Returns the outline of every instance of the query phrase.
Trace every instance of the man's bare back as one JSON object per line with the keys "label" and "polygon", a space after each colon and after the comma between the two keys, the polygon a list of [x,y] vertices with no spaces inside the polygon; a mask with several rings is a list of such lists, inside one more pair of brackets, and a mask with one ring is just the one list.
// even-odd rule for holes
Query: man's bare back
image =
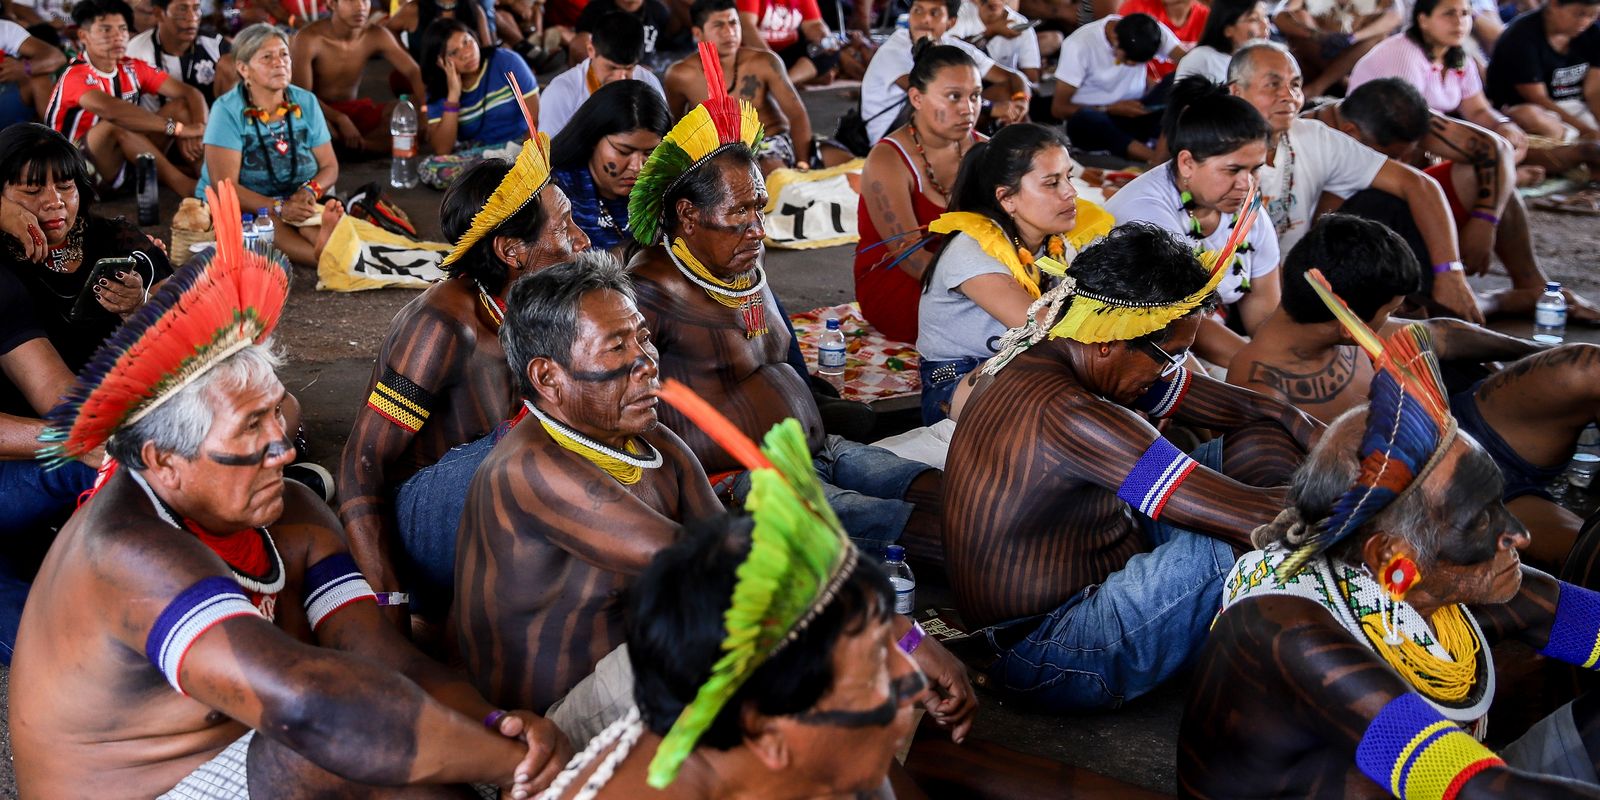
{"label": "man's bare back", "polygon": [[[783,419],[793,417],[804,427],[811,450],[816,453],[824,438],[820,415],[804,379],[786,361],[790,337],[770,288],[764,291],[767,332],[752,339],[746,338],[738,309],[721,305],[683,277],[660,246],[641,251],[630,264],[640,306],[659,350],[661,377],[679,379],[729,417],[745,434],[758,438]],[[680,434],[710,475],[741,469],[740,464],[673,408],[663,405],[659,412],[663,423]]]}
{"label": "man's bare back", "polygon": [[[128,646],[125,635],[132,626],[126,605],[145,598],[126,594],[127,585],[161,583],[174,596],[202,577],[229,570],[198,538],[159,519],[143,492],[122,469],[61,531],[31,590],[12,667],[10,715],[19,789],[27,797],[154,796],[166,791],[247,731],[244,725],[174,690],[142,651]],[[285,569],[286,584],[275,600],[276,626],[306,644],[312,641],[302,597],[303,578],[315,545],[309,529],[317,524],[309,491],[292,483],[286,485],[284,514],[269,530]]]}
{"label": "man's bare back", "polygon": [[1235,355],[1227,375],[1227,382],[1289,402],[1322,422],[1329,422],[1346,411],[1366,402],[1374,373],[1370,362],[1355,345],[1338,345],[1320,352],[1308,353],[1283,340],[1268,336],[1257,336]]}
{"label": "man's bare back", "polygon": [[[770,88],[785,74],[781,61],[772,51],[740,46],[731,67],[725,67],[725,76],[730,83],[725,88],[729,94],[751,103],[757,111],[767,136],[789,132],[790,121],[778,105]],[[698,54],[692,54],[669,67],[663,82],[669,101],[669,113],[676,119],[707,99],[706,79]]]}

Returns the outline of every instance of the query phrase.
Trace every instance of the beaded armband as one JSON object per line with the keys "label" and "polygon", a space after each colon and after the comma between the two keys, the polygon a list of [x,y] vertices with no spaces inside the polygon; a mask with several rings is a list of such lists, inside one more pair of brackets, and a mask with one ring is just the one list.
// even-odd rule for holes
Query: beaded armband
{"label": "beaded armband", "polygon": [[339,610],[352,603],[364,600],[376,600],[373,591],[353,560],[348,554],[338,553],[325,558],[308,568],[305,577],[306,588],[304,605],[309,623],[314,631],[319,627],[321,622]]}
{"label": "beaded armband", "polygon": [[252,604],[237,582],[226,577],[215,576],[202,579],[177,595],[160,614],[147,636],[145,648],[147,658],[180,694],[186,694],[179,683],[182,661],[197,639],[220,622],[238,616],[261,616],[261,612]]}
{"label": "beaded armband", "polygon": [[1163,419],[1171,415],[1181,403],[1192,383],[1192,375],[1187,369],[1180,367],[1169,379],[1152,384],[1145,394],[1133,402],[1132,407],[1156,419]]}
{"label": "beaded armband", "polygon": [[1420,695],[1408,693],[1392,699],[1370,723],[1357,748],[1356,763],[1361,772],[1401,800],[1453,800],[1469,779],[1485,769],[1505,765],[1501,759],[1454,723],[1446,719]]}
{"label": "beaded armband", "polygon": [[1547,644],[1540,651],[1543,655],[1591,670],[1595,669],[1600,661],[1600,593],[1561,581],[1555,617]]}
{"label": "beaded armband", "polygon": [[1157,437],[1135,464],[1117,490],[1117,496],[1153,520],[1159,517],[1166,503],[1197,465],[1194,460],[1164,438]]}
{"label": "beaded armband", "polygon": [[424,425],[429,415],[434,399],[432,394],[392,368],[387,368],[369,396],[367,406],[382,416],[408,432],[415,433]]}

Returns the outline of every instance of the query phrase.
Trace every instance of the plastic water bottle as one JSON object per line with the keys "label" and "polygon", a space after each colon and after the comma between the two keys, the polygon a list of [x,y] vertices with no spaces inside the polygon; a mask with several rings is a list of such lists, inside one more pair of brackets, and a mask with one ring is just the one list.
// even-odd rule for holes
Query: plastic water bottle
{"label": "plastic water bottle", "polygon": [[244,247],[247,252],[253,252],[257,250],[258,236],[254,226],[254,216],[248,213],[242,214],[242,221],[243,241]]}
{"label": "plastic water bottle", "polygon": [[1592,486],[1596,474],[1600,469],[1600,430],[1592,423],[1582,431],[1566,474],[1569,484],[1576,488],[1587,489]]}
{"label": "plastic water bottle", "polygon": [[1544,343],[1559,343],[1563,341],[1567,315],[1567,308],[1560,282],[1551,281],[1546,283],[1546,290],[1536,303],[1533,340]]}
{"label": "plastic water bottle", "polygon": [[140,226],[151,226],[159,223],[159,192],[156,163],[154,155],[149,153],[141,153],[136,158],[137,219]]}
{"label": "plastic water bottle", "polygon": [[897,545],[889,545],[886,549],[885,565],[895,592],[895,613],[905,615],[913,614],[915,608],[915,594],[916,582],[913,572],[904,559],[904,547]]}
{"label": "plastic water bottle", "polygon": [[254,229],[260,246],[263,252],[273,247],[275,239],[275,225],[271,218],[268,207],[259,208],[255,219]]}
{"label": "plastic water bottle", "polygon": [[392,139],[392,157],[390,183],[393,188],[414,188],[418,183],[416,136],[418,132],[418,121],[417,112],[408,95],[402,94],[393,110],[390,125],[390,132]]}
{"label": "plastic water bottle", "polygon": [[821,337],[818,347],[818,374],[826,376],[842,376],[845,370],[846,358],[846,343],[844,335],[840,328],[840,321],[836,318],[828,318],[826,322],[826,328]]}

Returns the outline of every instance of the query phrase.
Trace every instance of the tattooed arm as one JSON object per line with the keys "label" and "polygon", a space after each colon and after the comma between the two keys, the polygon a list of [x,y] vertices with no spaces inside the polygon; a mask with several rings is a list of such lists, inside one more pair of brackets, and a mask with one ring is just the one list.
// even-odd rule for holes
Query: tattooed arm
{"label": "tattooed arm", "polygon": [[[886,240],[919,227],[912,199],[917,186],[892,144],[877,144],[871,150],[863,168],[860,202],[864,203],[870,220],[882,239]],[[874,260],[879,264],[890,264],[910,247],[926,236],[925,232],[919,235],[914,234],[883,245],[876,249],[882,253]],[[896,267],[915,278],[921,279],[933,257],[926,246],[899,261]]]}
{"label": "tattooed arm", "polygon": [[[399,399],[375,387],[366,404],[360,409],[343,452],[338,479],[338,507],[354,559],[376,591],[397,591],[402,589],[391,552],[396,545],[391,497],[396,487],[389,476],[400,456],[409,448],[426,419],[411,408],[395,409],[385,403],[399,403]],[[396,334],[396,341],[386,347],[387,360],[376,367],[377,383],[399,383],[385,378],[391,371],[434,397],[456,381],[455,375],[470,348],[461,325],[439,309],[427,307],[414,318],[411,329]],[[387,417],[375,405],[390,408]]]}
{"label": "tattooed arm", "polygon": [[[1476,759],[1493,756],[1462,732],[1446,733],[1459,738],[1435,750],[1425,746],[1401,752],[1408,759],[1397,764],[1389,755],[1396,750],[1394,733],[1407,733],[1406,697],[1422,702],[1406,683],[1313,603],[1299,598],[1266,597],[1239,603],[1221,616],[1211,635],[1202,680],[1224,667],[1217,662],[1232,661],[1235,672],[1250,673],[1236,677],[1259,680],[1257,690],[1284,703],[1272,705],[1301,732],[1314,734],[1329,750],[1345,753],[1346,764],[1359,767],[1364,775],[1380,774],[1379,786],[1393,793],[1392,780],[1408,778],[1419,765],[1436,781],[1456,774],[1467,775],[1458,799],[1583,797],[1600,798],[1600,789],[1518,771],[1498,762],[1490,762],[1475,774],[1460,770]],[[1289,781],[1308,776],[1289,769],[1278,775],[1234,780]],[[1276,787],[1286,795],[1307,793],[1309,785]],[[1249,715],[1235,715],[1233,725],[1254,725]],[[1265,786],[1249,787],[1265,795]],[[1345,786],[1345,795],[1358,787]],[[1444,731],[1460,731],[1452,725]]]}
{"label": "tattooed arm", "polygon": [[1201,427],[1226,432],[1257,422],[1265,421],[1279,424],[1303,451],[1309,451],[1325,426],[1288,402],[1225,383],[1200,374],[1190,373],[1190,386],[1170,414],[1172,418]]}
{"label": "tattooed arm", "polygon": [[1437,318],[1421,322],[1430,330],[1436,355],[1442,361],[1454,360],[1476,362],[1510,361],[1549,349],[1547,345],[1507,335],[1473,324],[1450,318]]}
{"label": "tattooed arm", "polygon": [[1166,448],[1176,451],[1149,423],[1131,411],[1109,402],[1096,400],[1077,404],[1071,411],[1054,419],[1058,429],[1050,432],[1050,438],[1063,452],[1066,462],[1062,467],[1114,493],[1144,515],[1218,538],[1240,548],[1250,549],[1249,534],[1254,528],[1271,520],[1283,506],[1285,489],[1263,489],[1247,486],[1206,467],[1193,465],[1172,470],[1177,480],[1159,484],[1155,480],[1141,482],[1141,476],[1160,475],[1165,471],[1152,454]]}

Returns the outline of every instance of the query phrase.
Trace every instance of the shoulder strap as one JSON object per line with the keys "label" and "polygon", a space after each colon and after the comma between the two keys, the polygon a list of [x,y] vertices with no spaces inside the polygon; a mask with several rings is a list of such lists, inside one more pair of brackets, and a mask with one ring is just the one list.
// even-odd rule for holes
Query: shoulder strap
{"label": "shoulder strap", "polygon": [[918,194],[923,192],[923,184],[921,171],[915,165],[906,151],[903,145],[889,136],[886,136],[879,141],[885,142],[891,145],[896,149],[903,161],[907,169],[913,177]]}

